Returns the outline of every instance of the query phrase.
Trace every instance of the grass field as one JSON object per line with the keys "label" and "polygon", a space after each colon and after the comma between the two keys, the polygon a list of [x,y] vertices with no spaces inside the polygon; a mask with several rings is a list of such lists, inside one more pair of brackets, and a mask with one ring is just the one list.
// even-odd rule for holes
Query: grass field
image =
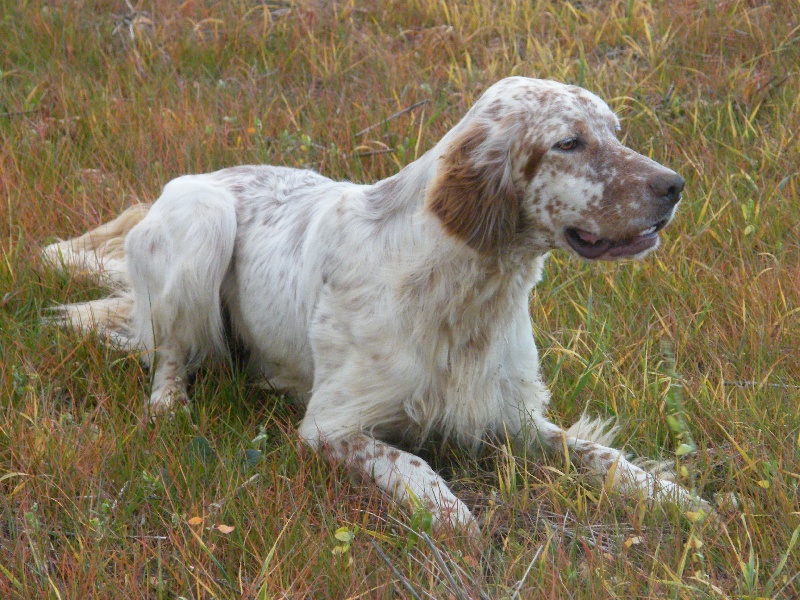
{"label": "grass field", "polygon": [[[189,0],[179,3],[105,1],[39,2],[0,0],[0,598],[800,598],[800,103],[800,5],[794,0],[611,0],[607,1],[399,0],[284,2]],[[426,521],[392,504],[371,486],[358,484],[301,445],[292,430],[303,414],[289,399],[251,388],[228,368],[201,372],[194,387],[191,412],[150,424],[141,422],[148,376],[136,361],[88,337],[46,326],[39,319],[53,303],[98,296],[96,285],[47,272],[36,256],[41,244],[93,228],[136,201],[151,201],[174,176],[249,162],[310,167],[332,177],[367,183],[388,176],[432,146],[493,82],[508,75],[536,76],[580,84],[603,96],[622,118],[625,143],[681,172],[688,181],[682,206],[659,251],[641,262],[589,266],[555,252],[530,305],[555,419],[567,425],[583,411],[620,418],[619,443],[641,456],[674,460],[687,485],[721,504],[716,518],[700,518],[600,490],[580,472],[555,459],[512,457],[502,446],[475,458],[454,447],[430,445],[425,454],[483,521],[483,547],[413,532]]]}

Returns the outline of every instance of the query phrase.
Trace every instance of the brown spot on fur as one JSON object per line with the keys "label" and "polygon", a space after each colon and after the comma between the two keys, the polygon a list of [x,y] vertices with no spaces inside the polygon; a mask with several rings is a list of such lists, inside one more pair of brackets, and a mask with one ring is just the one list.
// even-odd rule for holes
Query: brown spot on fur
{"label": "brown spot on fur", "polygon": [[350,444],[350,450],[353,454],[360,453],[364,452],[367,446],[367,439],[361,436],[357,436]]}
{"label": "brown spot on fur", "polygon": [[476,357],[483,354],[487,347],[490,341],[490,336],[484,331],[480,331],[474,333],[467,341],[464,346],[464,350]]}
{"label": "brown spot on fur", "polygon": [[496,121],[500,119],[507,112],[507,108],[505,104],[502,99],[495,99],[489,106],[485,111],[485,115],[489,118]]}
{"label": "brown spot on fur", "polygon": [[507,148],[503,151],[487,146],[490,128],[482,124],[473,124],[456,138],[441,159],[441,165],[430,191],[426,205],[440,220],[446,232],[460,239],[479,252],[489,252],[508,243],[516,232],[519,219],[520,199],[511,177],[511,167]]}
{"label": "brown spot on fur", "polygon": [[421,461],[414,459],[413,458],[410,462],[411,465],[415,467],[421,467],[422,465]]}
{"label": "brown spot on fur", "polygon": [[392,462],[395,462],[399,459],[401,452],[395,449],[391,449],[387,454],[387,458]]}
{"label": "brown spot on fur", "polygon": [[533,148],[523,169],[523,175],[526,182],[532,181],[538,170],[540,162],[546,151],[541,148]]}

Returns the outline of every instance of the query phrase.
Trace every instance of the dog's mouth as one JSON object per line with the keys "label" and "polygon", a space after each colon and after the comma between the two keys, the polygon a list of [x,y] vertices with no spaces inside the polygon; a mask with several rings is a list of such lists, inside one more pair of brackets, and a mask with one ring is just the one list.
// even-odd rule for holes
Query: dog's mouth
{"label": "dog's mouth", "polygon": [[577,228],[570,228],[565,231],[565,237],[571,248],[581,256],[586,259],[616,258],[633,257],[654,248],[658,243],[658,234],[668,223],[671,218],[667,217],[632,237],[616,240],[607,239]]}

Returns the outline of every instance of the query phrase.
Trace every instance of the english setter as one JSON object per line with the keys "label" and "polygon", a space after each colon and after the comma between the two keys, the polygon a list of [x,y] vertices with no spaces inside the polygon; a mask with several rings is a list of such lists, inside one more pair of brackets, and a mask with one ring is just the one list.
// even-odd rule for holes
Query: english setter
{"label": "english setter", "polygon": [[433,431],[474,448],[489,434],[507,435],[521,444],[537,444],[555,453],[565,452],[624,490],[657,500],[692,501],[688,490],[639,468],[609,444],[611,435],[596,421],[583,419],[566,431],[545,417],[549,396],[541,377],[529,313],[529,294],[540,278],[548,251],[558,248],[587,261],[639,258],[659,246],[659,232],[672,220],[685,182],[678,174],[620,144],[618,119],[601,99],[584,89],[551,81],[512,77],[494,84],[434,148],[390,178],[368,185],[332,181],[312,171],[270,166],[240,166],[207,174],[182,176],[168,183],[153,206],[138,205],[85,236],[49,245],[42,251],[46,262],[71,271],[86,270],[117,288],[108,298],[58,307],[64,322],[83,329],[94,328],[119,347],[141,351],[152,371],[151,411],[164,411],[188,401],[186,380],[204,358],[229,356],[231,346],[245,349],[250,372],[301,400],[307,408],[298,433],[311,448],[323,448],[403,503],[426,505],[436,522],[476,530],[473,514],[423,459],[388,442],[418,447]]}

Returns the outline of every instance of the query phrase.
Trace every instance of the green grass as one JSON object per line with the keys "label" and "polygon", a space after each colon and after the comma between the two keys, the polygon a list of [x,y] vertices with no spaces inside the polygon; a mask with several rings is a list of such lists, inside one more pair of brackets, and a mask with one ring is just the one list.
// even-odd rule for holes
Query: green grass
{"label": "green grass", "polygon": [[[0,596],[22,598],[415,598],[511,598],[583,598],[794,598],[800,596],[800,501],[800,92],[800,7],[794,0],[517,2],[513,1],[223,2],[139,3],[135,12],[123,2],[0,2]],[[556,252],[532,300],[532,316],[557,420],[567,424],[584,410],[621,419],[620,441],[643,457],[673,459],[705,497],[723,500],[718,519],[693,521],[670,507],[655,507],[612,493],[607,495],[558,460],[510,456],[502,446],[476,457],[433,444],[425,454],[483,519],[484,547],[470,547],[461,539],[429,539],[408,529],[421,521],[301,446],[293,431],[303,413],[289,401],[252,388],[223,368],[199,373],[191,412],[150,425],[141,420],[148,377],[138,363],[90,338],[44,326],[39,317],[51,304],[100,294],[90,282],[63,278],[40,268],[36,250],[54,236],[70,237],[107,220],[135,201],[150,201],[172,176],[245,163],[270,163],[313,168],[331,177],[367,182],[388,176],[432,146],[493,81],[508,75],[547,77],[584,85],[609,101],[622,117],[626,144],[682,172],[688,182],[681,209],[659,252],[640,263],[587,266]],[[677,447],[692,441],[697,451],[675,458]],[[388,116],[424,101],[391,121]]]}

